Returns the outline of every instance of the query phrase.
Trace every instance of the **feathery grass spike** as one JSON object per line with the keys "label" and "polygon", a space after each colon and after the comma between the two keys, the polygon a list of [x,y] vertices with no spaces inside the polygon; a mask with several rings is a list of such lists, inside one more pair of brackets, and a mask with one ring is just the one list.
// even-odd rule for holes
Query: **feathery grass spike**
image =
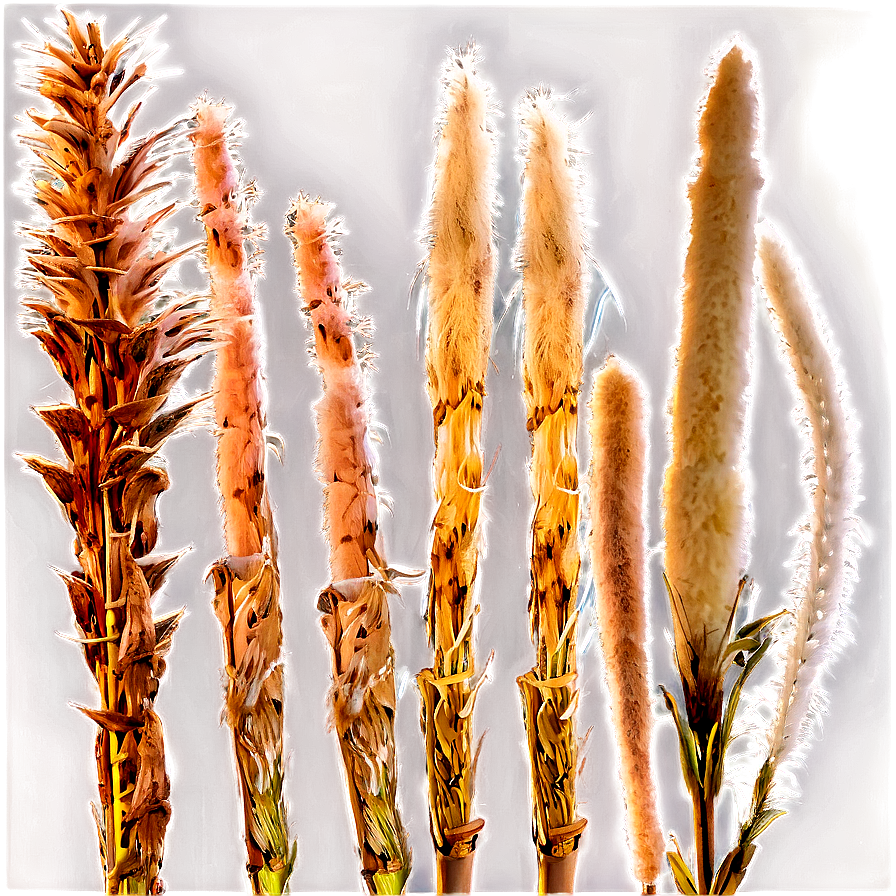
{"label": "feathery grass spike", "polygon": [[426,627],[434,655],[433,666],[418,673],[429,785],[430,826],[436,853],[437,892],[470,892],[475,849],[484,822],[474,815],[473,706],[481,679],[476,680],[474,652],[475,584],[481,537],[480,516],[484,468],[481,440],[482,411],[491,334],[495,270],[493,222],[496,201],[494,146],[489,89],[477,73],[479,51],[472,45],[450,54],[442,74],[443,95],[426,238],[428,250],[426,269],[429,315],[426,349],[427,388],[433,409],[435,453],[433,475],[436,509],[433,525]]}
{"label": "feathery grass spike", "polygon": [[302,195],[292,204],[287,217],[287,232],[293,243],[300,296],[313,333],[314,353],[325,391],[316,408],[319,435],[317,470],[324,487],[324,519],[329,546],[331,583],[320,595],[318,607],[323,614],[322,625],[332,651],[331,722],[338,736],[362,863],[362,875],[371,894],[396,894],[402,892],[411,869],[411,855],[398,807],[394,728],[396,701],[393,655],[387,595],[396,594],[395,573],[386,563],[378,534],[375,461],[369,437],[369,409],[362,368],[366,347],[359,353],[352,334],[361,327],[355,313],[355,297],[367,287],[343,277],[334,246],[338,228],[328,221],[329,204]]}
{"label": "feathery grass spike", "polygon": [[280,657],[282,639],[276,533],[265,478],[266,433],[263,383],[251,267],[256,261],[247,251],[249,189],[242,184],[231,150],[237,137],[237,126],[229,121],[230,108],[200,99],[194,107],[192,139],[197,201],[207,236],[206,257],[212,293],[212,308],[218,327],[214,396],[217,431],[217,479],[222,498],[227,556],[211,569],[215,590],[214,608],[222,626],[227,676],[224,717],[232,734],[244,819],[244,832],[248,855],[247,868],[253,893],[285,893],[296,856],[295,841],[290,840],[283,789],[283,676]]}
{"label": "feathery grass spike", "polygon": [[24,304],[40,321],[33,331],[71,390],[73,401],[36,409],[58,439],[66,458],[60,463],[29,455],[25,462],[41,475],[73,526],[79,570],[62,576],[69,594],[85,659],[99,687],[100,709],[81,708],[98,725],[96,755],[100,800],[94,811],[107,893],[160,893],[164,835],[170,812],[161,721],[153,706],[180,611],[154,617],[152,605],[176,556],[151,555],[157,539],[156,499],[168,486],[168,476],[155,458],[166,439],[186,425],[202,398],[174,408],[167,407],[170,392],[187,366],[207,350],[212,334],[205,307],[194,298],[162,289],[162,276],[195,247],[167,249],[169,234],[160,227],[176,207],[160,200],[168,160],[181,147],[182,121],[143,138],[130,136],[138,102],[124,118],[117,113],[123,97],[145,81],[149,30],[125,33],[107,44],[98,25],[63,11],[65,41],[28,48],[39,57],[25,84],[54,106],[51,112],[28,111],[35,128],[21,139],[36,155],[29,176],[34,205],[44,219],[24,229],[31,284],[52,298],[29,297]]}
{"label": "feathery grass spike", "polygon": [[520,109],[524,162],[521,224],[516,259],[521,272],[524,314],[523,389],[532,450],[530,482],[535,504],[531,530],[531,565],[529,599],[530,633],[536,652],[536,665],[519,679],[530,758],[533,802],[533,835],[539,854],[539,892],[573,892],[578,843],[587,821],[578,814],[575,785],[577,770],[576,706],[578,701],[576,657],[577,598],[580,561],[578,534],[580,503],[576,442],[578,402],[583,373],[584,312],[587,283],[586,243],[582,209],[582,176],[577,166],[571,125],[562,118],[549,91],[537,88],[523,99]]}
{"label": "feathery grass spike", "polygon": [[689,245],[685,261],[681,327],[672,404],[672,458],[666,472],[664,498],[665,566],[674,626],[676,662],[683,688],[687,723],[678,717],[674,699],[667,693],[666,700],[679,722],[683,762],[694,807],[698,891],[705,894],[712,883],[714,862],[714,803],[722,783],[722,765],[726,743],[723,733],[723,685],[733,655],[727,650],[734,616],[745,581],[741,578],[746,559],[747,518],[743,483],[744,425],[749,368],[756,219],[762,179],[755,154],[758,132],[757,103],[752,66],[737,43],[718,62],[699,122],[700,168],[688,191],[692,209]]}
{"label": "feathery grass spike", "polygon": [[634,373],[611,355],[595,379],[591,402],[592,469],[590,479],[591,530],[590,548],[597,599],[596,608],[628,820],[628,837],[635,876],[647,892],[654,892],[664,856],[664,840],[657,813],[656,790],[651,767],[652,714],[647,643],[646,564],[644,510],[647,447],[642,389]]}
{"label": "feathery grass spike", "polygon": [[783,812],[784,794],[775,792],[784,769],[801,761],[814,719],[818,719],[822,679],[843,625],[843,613],[855,576],[852,565],[857,553],[855,533],[858,467],[842,376],[832,355],[830,336],[780,235],[767,223],[759,227],[758,253],[761,279],[771,316],[780,337],[782,351],[790,362],[794,384],[798,393],[803,426],[809,445],[805,458],[810,509],[795,563],[791,589],[792,605],[788,625],[780,637],[778,690],[774,716],[763,751],[766,757],[755,782],[751,807],[741,826],[737,842],[720,866],[714,891],[730,893],[737,889],[755,852],[755,839]]}

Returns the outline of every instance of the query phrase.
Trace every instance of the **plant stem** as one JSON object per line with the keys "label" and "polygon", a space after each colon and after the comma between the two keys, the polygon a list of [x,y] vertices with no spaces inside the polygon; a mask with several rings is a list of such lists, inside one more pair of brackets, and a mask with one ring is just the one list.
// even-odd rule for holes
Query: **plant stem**
{"label": "plant stem", "polygon": [[539,854],[539,869],[538,890],[539,894],[558,893],[573,893],[578,852],[575,851],[561,858],[549,857],[543,854]]}
{"label": "plant stem", "polygon": [[707,793],[702,787],[692,791],[692,795],[694,819],[694,832],[697,856],[698,893],[703,894],[708,894],[713,881],[714,873],[714,815],[715,801],[711,794],[707,800]]}

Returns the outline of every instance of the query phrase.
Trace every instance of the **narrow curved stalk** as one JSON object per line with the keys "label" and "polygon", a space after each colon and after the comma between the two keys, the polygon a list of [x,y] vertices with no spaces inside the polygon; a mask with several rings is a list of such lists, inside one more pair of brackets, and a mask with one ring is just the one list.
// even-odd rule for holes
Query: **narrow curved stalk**
{"label": "narrow curved stalk", "polygon": [[577,597],[580,560],[578,537],[580,495],[576,443],[579,395],[583,372],[583,341],[587,262],[581,206],[581,185],[567,123],[559,116],[549,92],[536,89],[524,98],[520,112],[525,157],[521,226],[517,251],[525,316],[523,380],[528,429],[532,440],[530,482],[535,504],[531,530],[531,568],[529,598],[530,634],[537,653],[534,667],[519,679],[531,766],[533,806],[533,835],[539,856],[539,892],[573,892],[577,846],[587,821],[579,816],[575,788],[577,765],[576,709],[578,700],[576,654]]}
{"label": "narrow curved stalk", "polygon": [[777,655],[779,667],[774,715],[763,750],[765,758],[755,781],[750,809],[741,825],[736,842],[718,870],[714,892],[734,893],[742,882],[756,850],[757,837],[784,812],[785,798],[775,790],[783,768],[801,761],[807,746],[807,735],[820,721],[821,680],[835,652],[843,624],[843,614],[855,576],[853,562],[857,554],[855,539],[858,463],[842,373],[835,361],[831,338],[784,242],[771,225],[760,224],[758,250],[761,278],[770,314],[779,335],[782,353],[790,364],[799,405],[799,415],[807,445],[804,464],[810,509],[795,560],[790,592],[792,607]]}
{"label": "narrow curved stalk", "polygon": [[85,23],[63,10],[65,41],[27,48],[39,58],[24,84],[54,105],[49,114],[30,109],[28,116],[37,129],[21,139],[36,154],[28,180],[42,222],[25,228],[30,282],[50,298],[28,298],[28,325],[71,390],[73,401],[35,409],[57,437],[66,459],[60,463],[29,455],[25,460],[44,480],[73,526],[79,570],[60,574],[67,587],[82,650],[99,689],[100,708],[77,707],[99,727],[95,751],[100,800],[93,808],[107,893],[160,893],[165,831],[170,814],[162,723],[153,706],[181,610],[153,616],[153,602],[178,555],[152,555],[159,529],[154,504],[170,482],[156,456],[168,436],[184,429],[201,398],[173,408],[166,406],[172,389],[188,365],[207,350],[212,334],[205,307],[193,297],[180,296],[163,306],[162,276],[195,247],[161,250],[162,224],[175,208],[158,200],[169,158],[178,150],[182,121],[141,139],[130,136],[138,102],[119,126],[118,102],[146,79],[145,55],[153,28],[124,33],[107,44],[96,21]]}
{"label": "narrow curved stalk", "polygon": [[283,677],[280,659],[282,638],[277,541],[265,476],[266,432],[263,385],[252,273],[253,260],[247,251],[249,191],[242,185],[231,150],[237,137],[228,107],[200,99],[194,107],[192,139],[197,202],[206,232],[206,261],[211,285],[212,307],[218,326],[214,397],[217,432],[217,478],[222,500],[227,556],[212,567],[216,614],[222,626],[226,669],[225,719],[232,735],[243,812],[248,874],[253,893],[286,893],[296,854],[296,843],[290,839],[283,787]]}
{"label": "narrow curved stalk", "polygon": [[370,355],[368,346],[358,353],[353,332],[369,330],[369,321],[359,321],[355,315],[355,296],[367,287],[344,277],[334,250],[336,229],[326,220],[331,206],[301,195],[292,205],[287,216],[287,233],[292,241],[303,312],[308,318],[314,341],[314,354],[325,392],[315,408],[319,434],[317,470],[324,487],[325,530],[329,545],[331,584],[321,592],[318,604],[332,657],[331,723],[338,737],[361,860],[362,875],[370,894],[396,894],[402,892],[411,870],[411,854],[398,806],[394,727],[396,700],[393,654],[387,595],[396,594],[395,573],[385,562],[378,532],[375,461],[369,436],[369,409],[362,369]]}
{"label": "narrow curved stalk", "polygon": [[476,679],[474,652],[475,586],[481,535],[480,520],[484,467],[481,440],[482,413],[491,331],[495,259],[492,228],[495,200],[494,148],[489,112],[488,89],[476,72],[477,50],[471,46],[450,56],[443,75],[444,95],[434,173],[433,195],[428,227],[427,285],[430,314],[426,348],[427,387],[433,409],[435,452],[433,478],[437,508],[434,516],[426,626],[434,657],[432,666],[418,673],[429,787],[430,827],[437,858],[437,892],[471,892],[474,851],[484,821],[474,815],[475,757],[472,747],[474,701],[483,677]]}

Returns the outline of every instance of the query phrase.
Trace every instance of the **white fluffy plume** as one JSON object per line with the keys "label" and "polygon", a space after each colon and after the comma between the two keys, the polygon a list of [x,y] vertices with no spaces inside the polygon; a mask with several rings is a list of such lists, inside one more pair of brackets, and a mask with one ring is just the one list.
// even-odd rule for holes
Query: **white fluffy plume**
{"label": "white fluffy plume", "polygon": [[808,444],[803,458],[809,490],[809,511],[795,559],[790,624],[780,640],[778,695],[767,748],[769,758],[777,768],[800,757],[824,699],[820,680],[844,630],[844,610],[855,580],[857,483],[859,471],[854,440],[855,422],[850,419],[847,395],[825,323],[780,235],[766,222],[758,230],[758,251],[762,284],[773,321],[792,370],[792,382],[798,392],[802,431]]}

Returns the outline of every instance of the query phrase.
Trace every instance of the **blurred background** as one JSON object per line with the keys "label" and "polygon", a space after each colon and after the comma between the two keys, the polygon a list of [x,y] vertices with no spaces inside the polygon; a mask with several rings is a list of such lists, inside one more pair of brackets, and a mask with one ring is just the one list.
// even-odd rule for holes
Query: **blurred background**
{"label": "blurred background", "polygon": [[[414,271],[424,252],[417,239],[428,201],[439,76],[446,50],[476,39],[497,107],[501,211],[496,321],[517,278],[511,264],[520,189],[516,105],[524,90],[543,82],[566,96],[565,112],[580,123],[593,249],[622,306],[608,305],[587,363],[586,388],[608,350],[626,358],[644,378],[650,406],[650,611],[654,683],[676,684],[666,632],[671,624],[661,577],[660,488],[668,453],[665,431],[689,211],[684,188],[696,158],[696,117],[712,55],[736,34],[754,54],[761,97],[764,188],[760,214],[777,222],[802,261],[833,334],[851,401],[861,465],[863,545],[848,642],[828,678],[829,712],[799,777],[803,798],[764,834],[744,888],[794,890],[884,889],[889,886],[890,622],[890,399],[887,372],[888,316],[882,291],[888,181],[882,106],[892,102],[881,75],[887,52],[879,18],[850,10],[688,8],[267,8],[137,5],[92,7],[110,39],[137,15],[144,23],[160,16],[161,79],[134,126],[139,135],[184,115],[199,93],[228,100],[245,123],[240,159],[262,192],[253,217],[269,229],[258,299],[265,335],[270,428],[286,440],[284,463],[271,459],[269,479],[281,537],[286,678],[287,794],[300,850],[293,891],[358,891],[358,865],[334,739],[324,724],[330,662],[315,607],[318,590],[327,583],[326,549],[319,530],[321,489],[313,473],[315,401],[321,385],[308,357],[283,216],[299,190],[333,201],[350,234],[342,239],[344,271],[372,285],[360,308],[375,321],[376,370],[369,379],[378,418],[389,434],[380,452],[380,481],[395,503],[381,523],[391,564],[425,568],[431,518],[431,418],[415,324]],[[21,249],[14,226],[33,214],[13,185],[22,175],[15,117],[36,101],[15,86],[18,42],[31,38],[22,21],[62,20],[50,5],[12,5],[5,8],[5,398],[8,885],[12,888],[96,890],[102,878],[88,802],[95,798],[94,727],[68,702],[95,704],[92,680],[77,649],[54,634],[73,630],[67,598],[50,565],[73,569],[70,529],[36,476],[25,473],[14,451],[58,456],[51,434],[28,408],[67,398],[50,360],[17,326]],[[187,606],[157,703],[164,722],[173,807],[163,873],[170,890],[245,891],[244,857],[228,735],[220,728],[222,647],[205,571],[223,552],[209,432],[195,431],[165,449],[173,486],[159,504],[162,550],[193,547],[172,573],[159,609]],[[475,720],[485,739],[479,765],[477,810],[487,821],[477,852],[476,885],[480,891],[532,891],[536,876],[517,677],[532,665],[527,618],[528,445],[511,309],[495,334],[485,413],[485,455],[500,451],[487,490],[486,556],[480,567],[478,657],[497,652],[489,683],[480,691]],[[757,614],[783,604],[797,527],[807,509],[788,374],[759,296],[753,347],[754,372],[749,450],[753,520],[751,574],[758,590]],[[601,659],[586,617],[581,623],[580,734],[590,730],[578,795],[589,822],[579,853],[579,891],[633,890]],[[421,616],[422,586],[406,586],[391,607],[396,663],[405,686],[396,717],[403,811],[416,857],[409,892],[434,888],[415,673],[430,662]],[[689,848],[691,824],[674,731],[658,701],[655,752],[663,826]],[[742,788],[724,797],[718,827],[719,854],[726,850],[750,793]],[[181,243],[203,238],[193,209],[176,218]],[[204,289],[200,267],[190,260],[178,269],[184,287]],[[207,361],[188,376],[186,392],[207,389],[212,369]],[[189,197],[188,167],[182,159],[173,195]],[[582,426],[581,470],[589,464]],[[666,871],[659,889],[674,888]],[[592,301],[603,287],[594,276]]]}

